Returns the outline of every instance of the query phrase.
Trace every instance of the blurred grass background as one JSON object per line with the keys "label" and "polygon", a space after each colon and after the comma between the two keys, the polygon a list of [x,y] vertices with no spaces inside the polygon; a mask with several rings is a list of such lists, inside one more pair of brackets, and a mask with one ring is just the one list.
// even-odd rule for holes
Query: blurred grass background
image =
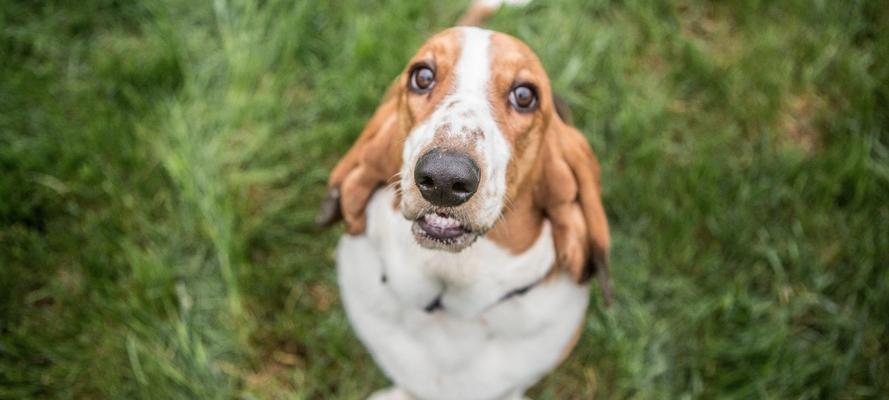
{"label": "blurred grass background", "polygon": [[[341,230],[318,233],[311,223],[330,167],[355,138],[391,80],[426,37],[451,25],[467,2],[226,0],[138,2],[103,0],[25,2],[0,0],[0,398],[222,398],[271,399],[360,398],[388,384],[350,331],[337,297],[332,249]],[[538,53],[603,163],[604,196],[613,228],[613,273],[617,304],[604,310],[595,295],[584,334],[572,357],[530,393],[540,399],[593,398],[880,398],[889,394],[889,7],[883,1],[608,1],[560,0],[500,11],[488,26],[526,40]]]}

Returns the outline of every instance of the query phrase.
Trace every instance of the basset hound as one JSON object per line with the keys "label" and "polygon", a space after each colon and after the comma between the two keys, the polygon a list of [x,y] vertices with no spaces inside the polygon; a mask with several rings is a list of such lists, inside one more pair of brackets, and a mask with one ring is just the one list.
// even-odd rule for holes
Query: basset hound
{"label": "basset hound", "polygon": [[502,33],[466,26],[448,29],[431,37],[419,50],[392,85],[358,139],[333,170],[318,222],[324,226],[344,218],[347,232],[338,243],[336,262],[341,295],[351,326],[395,387],[372,394],[372,399],[517,399],[570,352],[579,337],[589,299],[588,281],[595,271],[607,305],[611,298],[608,275],[609,229],[601,199],[598,162],[585,138],[560,115],[546,72],[533,51],[518,39]]}

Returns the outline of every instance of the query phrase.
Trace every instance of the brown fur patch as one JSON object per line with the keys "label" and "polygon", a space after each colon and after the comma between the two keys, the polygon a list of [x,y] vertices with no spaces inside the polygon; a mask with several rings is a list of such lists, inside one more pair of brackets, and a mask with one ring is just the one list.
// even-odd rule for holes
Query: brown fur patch
{"label": "brown fur patch", "polygon": [[553,226],[553,234],[559,263],[566,267],[578,282],[583,282],[592,276],[593,269],[598,272],[605,302],[610,303],[610,285],[608,281],[608,257],[610,242],[607,218],[601,199],[598,162],[582,133],[556,120],[547,136],[548,142],[544,157],[544,173],[536,192],[538,204],[543,208]]}
{"label": "brown fur patch", "polygon": [[[491,38],[491,66],[489,86],[489,101],[499,128],[510,145],[511,156],[507,169],[507,186],[503,217],[487,237],[516,254],[523,252],[532,245],[539,235],[542,228],[543,212],[534,204],[533,189],[541,174],[541,153],[545,130],[552,113],[552,102],[545,95],[550,92],[549,80],[541,64],[534,53],[516,38],[500,33],[494,33]],[[535,111],[523,113],[516,110],[509,103],[509,93],[518,84],[529,84],[537,88],[538,107]]]}

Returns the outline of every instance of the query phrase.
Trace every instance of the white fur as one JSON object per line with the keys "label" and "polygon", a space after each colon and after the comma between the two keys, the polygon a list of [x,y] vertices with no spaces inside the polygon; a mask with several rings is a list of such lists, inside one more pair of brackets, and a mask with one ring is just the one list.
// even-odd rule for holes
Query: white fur
{"label": "white fur", "polygon": [[[448,142],[456,144],[469,142],[474,148],[484,172],[480,180],[478,196],[483,200],[478,214],[475,218],[479,226],[492,226],[500,215],[503,207],[506,190],[506,174],[510,153],[510,146],[496,123],[487,94],[490,71],[489,51],[491,31],[472,27],[461,27],[463,35],[461,53],[455,69],[456,83],[455,90],[441,101],[441,105],[454,105],[450,108],[440,107],[424,122],[412,130],[406,140],[403,152],[403,164],[401,174],[401,187],[413,187],[413,167],[437,134],[444,135]],[[442,132],[439,128],[449,126],[449,130]],[[407,197],[416,194],[406,192]],[[480,136],[471,132],[481,132]]]}
{"label": "white fur", "polygon": [[[423,399],[493,399],[520,398],[524,391],[555,366],[583,318],[588,302],[588,287],[575,284],[565,273],[551,278],[521,295],[498,301],[510,291],[537,281],[546,275],[556,258],[548,223],[533,246],[521,255],[513,255],[483,237],[459,254],[422,248],[415,242],[410,225],[393,207],[394,193],[390,188],[375,193],[367,207],[367,233],[361,236],[343,236],[338,246],[337,263],[341,293],[349,319],[358,336],[398,388],[375,394],[374,399],[418,398]],[[423,309],[440,295],[443,310],[428,313]]]}

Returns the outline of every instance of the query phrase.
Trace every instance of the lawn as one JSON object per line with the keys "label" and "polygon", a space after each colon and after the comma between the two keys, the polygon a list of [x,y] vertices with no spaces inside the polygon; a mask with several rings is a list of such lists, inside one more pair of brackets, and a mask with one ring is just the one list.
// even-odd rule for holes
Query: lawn
{"label": "lawn", "polygon": [[[27,2],[0,0],[0,398],[291,399],[361,398],[388,383],[348,327],[335,284],[333,251],[342,227],[320,232],[312,223],[330,169],[356,137],[394,76],[425,38],[455,22],[467,2],[162,0],[144,2],[101,0]],[[499,11],[488,27],[515,35],[534,47],[602,162],[604,199],[612,226],[615,304],[605,309],[595,292],[580,344],[566,362],[529,393],[536,399],[697,398],[853,399],[889,397],[889,9],[883,1],[558,1]]]}

